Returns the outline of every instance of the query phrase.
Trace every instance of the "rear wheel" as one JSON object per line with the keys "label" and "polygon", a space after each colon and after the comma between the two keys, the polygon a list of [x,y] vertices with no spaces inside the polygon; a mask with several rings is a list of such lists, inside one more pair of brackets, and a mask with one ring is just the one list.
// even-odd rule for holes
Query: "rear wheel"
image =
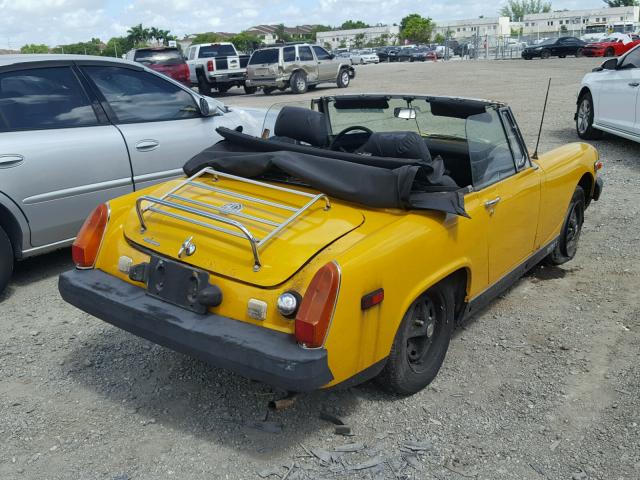
{"label": "rear wheel", "polygon": [[340,71],[338,75],[337,82],[338,89],[339,88],[347,88],[350,82],[350,78],[348,70],[346,68],[341,70]]}
{"label": "rear wheel", "polygon": [[585,192],[579,185],[573,194],[567,215],[564,222],[558,242],[552,253],[547,258],[549,263],[556,265],[560,265],[573,259],[577,251],[578,243],[584,219],[585,201]]}
{"label": "rear wheel", "polygon": [[198,90],[201,95],[212,96],[213,89],[209,82],[204,78],[204,74],[198,68],[197,75]]}
{"label": "rear wheel", "polygon": [[270,94],[277,89],[274,87],[263,87],[263,93],[266,95],[272,95]]}
{"label": "rear wheel", "polygon": [[591,93],[587,91],[579,99],[576,117],[576,129],[579,137],[583,139],[592,140],[602,138],[603,132],[593,127],[594,117],[593,101]]}
{"label": "rear wheel", "polygon": [[566,55],[559,55],[559,58],[566,58]]}
{"label": "rear wheel", "polygon": [[245,94],[252,94],[256,93],[257,89],[257,87],[252,87],[245,85],[243,86]]}
{"label": "rear wheel", "polygon": [[5,231],[0,227],[0,294],[2,293],[8,284],[13,271],[14,261],[14,255],[11,243]]}
{"label": "rear wheel", "polygon": [[308,88],[307,79],[305,73],[301,71],[298,71],[293,73],[291,77],[290,82],[292,92],[297,94],[301,94],[306,92]]}
{"label": "rear wheel", "polygon": [[385,388],[395,393],[406,395],[418,392],[430,383],[436,376],[444,360],[454,328],[454,315],[455,293],[451,282],[445,281],[431,288],[412,303],[405,315],[398,329],[386,364],[376,381]]}
{"label": "rear wheel", "polygon": [[583,55],[583,48],[578,48],[575,55],[577,57],[582,57]]}
{"label": "rear wheel", "polygon": [[550,51],[548,50],[543,50],[540,55],[542,59],[548,59],[551,55]]}

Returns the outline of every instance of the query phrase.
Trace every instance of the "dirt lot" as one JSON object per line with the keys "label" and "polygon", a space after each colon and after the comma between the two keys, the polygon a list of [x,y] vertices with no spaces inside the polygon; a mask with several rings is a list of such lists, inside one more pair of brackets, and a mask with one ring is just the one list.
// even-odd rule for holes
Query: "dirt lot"
{"label": "dirt lot", "polygon": [[[68,250],[23,262],[0,306],[0,479],[247,479],[272,474],[271,479],[329,478],[510,479],[640,479],[640,303],[638,293],[640,262],[640,145],[610,136],[597,143],[604,164],[604,198],[588,210],[577,258],[562,268],[536,268],[456,335],[440,375],[430,387],[409,398],[394,398],[369,384],[344,391],[320,392],[301,396],[293,407],[282,412],[270,412],[267,405],[274,395],[268,387],[230,374],[124,333],[63,303],[56,289],[57,274],[70,267]],[[407,92],[463,95],[500,99],[511,104],[529,145],[534,146],[547,78],[554,78],[541,148],[542,152],[577,139],[572,121],[579,79],[598,62],[587,59],[370,65],[361,67],[348,92]],[[299,98],[281,94],[242,96],[237,92],[223,97],[231,105],[262,106]],[[353,430],[355,437],[336,436],[332,424],[317,417],[322,409],[338,414]],[[331,88],[318,88],[314,95],[337,92]]]}

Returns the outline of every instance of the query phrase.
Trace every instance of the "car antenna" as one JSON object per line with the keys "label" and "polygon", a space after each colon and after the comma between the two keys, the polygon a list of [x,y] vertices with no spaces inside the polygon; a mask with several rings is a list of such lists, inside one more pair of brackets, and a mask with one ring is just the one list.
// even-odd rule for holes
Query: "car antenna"
{"label": "car antenna", "polygon": [[548,83],[542,114],[536,145],[535,150],[532,156],[532,159],[538,159],[538,148],[541,135],[544,118],[545,115],[548,98],[551,82],[551,78],[550,76]]}

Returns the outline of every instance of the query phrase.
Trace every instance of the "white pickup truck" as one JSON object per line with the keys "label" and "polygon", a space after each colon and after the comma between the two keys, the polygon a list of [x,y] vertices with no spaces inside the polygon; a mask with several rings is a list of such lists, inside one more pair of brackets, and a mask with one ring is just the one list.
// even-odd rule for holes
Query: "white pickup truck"
{"label": "white pickup truck", "polygon": [[190,80],[193,86],[198,86],[199,92],[204,95],[212,95],[214,90],[220,93],[224,93],[234,86],[243,86],[246,93],[254,93],[256,89],[245,85],[247,63],[250,56],[238,53],[234,45],[228,42],[215,43],[197,44],[190,46],[187,51],[187,63],[189,68]]}

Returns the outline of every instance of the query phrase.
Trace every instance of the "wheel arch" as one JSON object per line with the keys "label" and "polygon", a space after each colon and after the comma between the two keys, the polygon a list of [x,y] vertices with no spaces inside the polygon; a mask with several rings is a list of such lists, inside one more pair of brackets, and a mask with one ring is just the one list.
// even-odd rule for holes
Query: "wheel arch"
{"label": "wheel arch", "polygon": [[24,228],[28,228],[26,222],[21,222],[16,218],[16,214],[2,201],[4,196],[0,193],[0,226],[6,233],[12,245],[14,256],[17,260],[21,258],[24,245]]}
{"label": "wheel arch", "polygon": [[583,86],[580,91],[577,97],[576,101],[576,105],[579,105],[580,102],[583,97],[586,93],[589,93],[592,97],[593,99],[593,95],[589,87],[587,86]]}
{"label": "wheel arch", "polygon": [[593,196],[593,190],[595,183],[595,179],[591,173],[588,172],[583,174],[578,183],[578,184],[583,190],[585,194],[585,207],[588,207]]}

